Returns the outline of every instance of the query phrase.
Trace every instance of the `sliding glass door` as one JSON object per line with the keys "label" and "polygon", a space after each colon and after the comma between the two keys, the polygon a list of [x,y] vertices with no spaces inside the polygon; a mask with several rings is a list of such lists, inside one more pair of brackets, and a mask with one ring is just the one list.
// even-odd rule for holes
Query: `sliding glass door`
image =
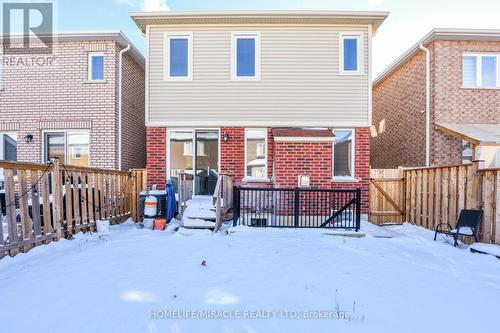
{"label": "sliding glass door", "polygon": [[210,129],[188,130],[171,130],[169,133],[169,175],[177,191],[179,173],[183,172],[187,175],[187,179],[193,180],[193,190],[195,195],[212,195],[215,189],[218,176],[219,144],[219,130]]}

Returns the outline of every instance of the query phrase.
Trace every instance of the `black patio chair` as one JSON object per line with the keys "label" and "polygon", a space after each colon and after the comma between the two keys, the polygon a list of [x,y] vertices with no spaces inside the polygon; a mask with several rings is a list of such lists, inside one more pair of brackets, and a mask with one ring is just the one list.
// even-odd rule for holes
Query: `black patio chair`
{"label": "black patio chair", "polygon": [[[470,237],[474,237],[475,241],[478,242],[477,234],[482,214],[482,210],[473,210],[463,209],[460,213],[457,224],[454,230],[451,225],[447,223],[441,223],[436,226],[435,231],[434,242],[436,239],[438,234],[444,234],[448,236],[452,236],[454,239],[454,247],[458,246],[458,236]],[[441,226],[447,226],[447,230],[443,230]]]}

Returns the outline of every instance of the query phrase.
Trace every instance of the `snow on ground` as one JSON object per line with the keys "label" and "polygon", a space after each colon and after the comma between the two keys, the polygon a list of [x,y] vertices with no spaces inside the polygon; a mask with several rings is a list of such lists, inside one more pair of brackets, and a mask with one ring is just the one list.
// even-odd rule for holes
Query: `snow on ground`
{"label": "snow on ground", "polygon": [[[465,248],[458,249],[442,239],[432,242],[433,232],[407,224],[383,228],[364,223],[361,230],[367,234],[363,239],[333,236],[323,229],[282,229],[239,227],[231,228],[230,235],[214,234],[206,230],[154,231],[136,228],[130,221],[118,226],[111,226],[111,235],[106,242],[95,235],[78,234],[74,240],[64,240],[35,248],[28,253],[0,260],[0,324],[3,332],[289,332],[484,332],[495,330],[500,302],[500,261],[492,256],[471,253]],[[211,319],[192,318],[209,314],[205,311],[214,311]],[[331,317],[327,319],[306,317],[320,315]],[[336,314],[350,319],[335,319]]]}

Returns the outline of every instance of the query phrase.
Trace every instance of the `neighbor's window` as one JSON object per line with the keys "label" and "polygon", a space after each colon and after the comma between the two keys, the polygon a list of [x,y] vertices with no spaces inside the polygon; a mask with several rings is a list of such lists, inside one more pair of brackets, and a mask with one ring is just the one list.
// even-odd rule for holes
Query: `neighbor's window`
{"label": "neighbor's window", "polygon": [[354,178],[354,130],[348,129],[340,129],[338,130],[334,130],[335,139],[333,147],[333,178]]}
{"label": "neighbor's window", "polygon": [[[183,155],[186,156],[192,156],[193,154],[193,145],[192,141],[188,141],[190,142],[184,142],[184,151]],[[196,147],[197,145],[197,156],[206,156],[205,151],[205,142],[202,142],[198,141]]]}
{"label": "neighbor's window", "polygon": [[166,69],[166,79],[174,79],[189,80],[192,76],[191,72],[192,52],[192,35],[189,33],[179,35],[166,35],[165,41]]}
{"label": "neighbor's window", "polygon": [[102,53],[90,53],[89,55],[88,68],[89,74],[88,72],[88,77],[89,81],[103,81],[104,79],[104,54]]}
{"label": "neighbor's window", "polygon": [[17,161],[17,134],[7,133],[0,133],[0,160],[13,161]]}
{"label": "neighbor's window", "polygon": [[233,34],[232,63],[232,79],[259,79],[260,75],[260,46],[259,35],[255,33],[248,34]]}
{"label": "neighbor's window", "polygon": [[462,60],[462,67],[463,87],[482,87],[486,88],[497,87],[499,86],[498,73],[498,55],[478,55],[464,54]]}
{"label": "neighbor's window", "polygon": [[66,132],[62,132],[52,132],[44,134],[44,159],[48,162],[53,158],[57,158],[64,163],[77,166],[89,166],[89,132],[74,132],[70,131]]}
{"label": "neighbor's window", "polygon": [[360,35],[345,35],[341,35],[340,39],[341,59],[341,73],[361,73],[360,54]]}
{"label": "neighbor's window", "polygon": [[267,129],[246,129],[245,132],[245,178],[266,179],[267,177]]}
{"label": "neighbor's window", "polygon": [[462,163],[472,163],[473,157],[473,150],[471,147],[469,142],[464,140],[462,140]]}

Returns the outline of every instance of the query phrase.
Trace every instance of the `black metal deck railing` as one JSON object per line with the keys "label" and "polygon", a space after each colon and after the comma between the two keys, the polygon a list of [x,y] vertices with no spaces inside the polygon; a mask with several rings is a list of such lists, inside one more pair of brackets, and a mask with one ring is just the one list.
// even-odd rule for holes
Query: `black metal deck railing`
{"label": "black metal deck railing", "polygon": [[260,227],[266,227],[323,228],[343,228],[359,230],[360,226],[361,204],[361,189],[341,189],[263,188],[235,186],[234,193],[233,224]]}

